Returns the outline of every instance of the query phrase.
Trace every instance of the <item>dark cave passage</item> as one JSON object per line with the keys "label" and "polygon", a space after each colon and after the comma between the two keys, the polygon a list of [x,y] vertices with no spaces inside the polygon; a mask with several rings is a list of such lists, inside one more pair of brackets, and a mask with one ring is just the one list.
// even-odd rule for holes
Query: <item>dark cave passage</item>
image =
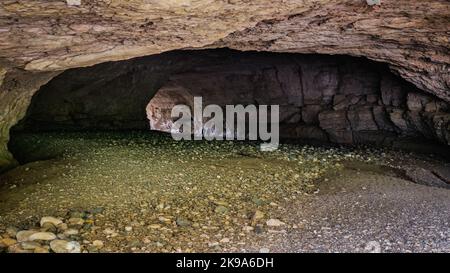
{"label": "dark cave passage", "polygon": [[171,122],[170,109],[178,103],[191,104],[194,96],[202,96],[204,104],[216,104],[222,107],[229,104],[280,105],[280,136],[285,139],[295,139],[316,141],[324,143],[393,145],[400,139],[414,139],[446,144],[450,142],[449,127],[449,105],[443,101],[418,89],[390,72],[387,65],[360,58],[340,56],[245,52],[221,49],[217,50],[177,51],[125,61],[105,63],[90,67],[67,70],[40,89],[34,97],[26,117],[13,131],[104,130],[148,130],[151,123],[152,129],[168,132]]}

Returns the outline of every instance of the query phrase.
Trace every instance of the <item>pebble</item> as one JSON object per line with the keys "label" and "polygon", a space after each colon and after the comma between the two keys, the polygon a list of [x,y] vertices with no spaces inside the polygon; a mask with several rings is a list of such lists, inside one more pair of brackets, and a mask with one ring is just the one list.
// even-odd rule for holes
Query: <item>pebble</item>
{"label": "pebble", "polygon": [[252,221],[257,221],[264,218],[264,213],[259,210],[256,210],[252,218]]}
{"label": "pebble", "polygon": [[284,225],[285,225],[285,223],[277,219],[268,219],[270,220],[266,221],[266,225],[270,227],[278,227]]}
{"label": "pebble", "polygon": [[34,249],[34,253],[49,253],[49,252],[48,248],[41,247],[37,247]]}
{"label": "pebble", "polygon": [[53,240],[57,238],[55,234],[50,232],[38,232],[31,235],[30,234],[29,241],[41,240],[44,241],[48,241]]}
{"label": "pebble", "polygon": [[53,252],[58,253],[79,253],[81,252],[81,248],[79,243],[75,241],[58,240],[54,240],[50,242],[50,247]]}
{"label": "pebble", "polygon": [[16,234],[16,238],[18,242],[30,241],[30,236],[36,233],[37,233],[37,231],[27,230],[23,230],[25,231],[20,231]]}
{"label": "pebble", "polygon": [[67,229],[64,233],[65,237],[66,236],[76,235],[80,233],[79,232],[77,229]]}
{"label": "pebble", "polygon": [[6,246],[8,247],[17,243],[17,241],[11,238],[5,238],[1,240],[1,244],[2,243]]}
{"label": "pebble", "polygon": [[46,217],[42,217],[40,221],[40,225],[41,227],[44,226],[45,223],[50,223],[54,225],[54,226],[58,226],[59,224],[63,223],[62,220],[59,219],[51,216],[44,216]]}
{"label": "pebble", "polygon": [[126,232],[131,232],[133,228],[130,226],[126,226],[125,229]]}
{"label": "pebble", "polygon": [[41,247],[41,245],[37,242],[31,241],[21,242],[21,247],[26,250],[33,250],[37,248],[37,247]]}
{"label": "pebble", "polygon": [[92,245],[98,249],[99,249],[103,248],[104,244],[103,241],[99,240],[94,240],[92,243]]}

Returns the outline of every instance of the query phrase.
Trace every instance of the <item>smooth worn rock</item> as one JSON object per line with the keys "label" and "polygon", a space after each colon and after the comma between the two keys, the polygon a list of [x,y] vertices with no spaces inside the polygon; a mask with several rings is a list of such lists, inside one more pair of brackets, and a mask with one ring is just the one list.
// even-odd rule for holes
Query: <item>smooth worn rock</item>
{"label": "smooth worn rock", "polygon": [[270,219],[266,221],[266,225],[270,227],[279,227],[285,225],[285,223],[277,219]]}
{"label": "smooth worn rock", "polygon": [[53,240],[57,238],[55,234],[50,232],[37,232],[29,236],[29,241],[34,241],[38,240],[47,241]]}
{"label": "smooth worn rock", "polygon": [[23,231],[19,231],[16,235],[17,240],[18,242],[31,241],[30,237],[34,234],[38,232],[39,231],[25,230]]}
{"label": "smooth worn rock", "polygon": [[81,251],[79,242],[74,241],[58,240],[54,240],[50,242],[50,247],[53,252],[58,253],[80,253]]}

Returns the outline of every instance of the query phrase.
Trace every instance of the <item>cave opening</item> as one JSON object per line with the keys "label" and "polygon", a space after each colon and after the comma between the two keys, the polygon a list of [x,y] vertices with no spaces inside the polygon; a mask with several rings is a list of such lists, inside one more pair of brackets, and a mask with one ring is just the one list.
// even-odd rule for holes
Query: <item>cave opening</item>
{"label": "cave opening", "polygon": [[448,131],[449,109],[448,103],[415,87],[390,71],[387,65],[366,59],[347,56],[315,55],[257,52],[242,52],[225,49],[210,50],[176,51],[124,61],[105,63],[85,68],[71,69],[58,76],[41,88],[33,98],[25,118],[13,128],[13,132],[28,131],[139,130],[153,130],[169,132],[172,125],[171,110],[175,105],[184,104],[192,108],[194,96],[202,97],[204,105],[215,104],[223,108],[227,105],[280,105],[280,135],[282,139],[311,143],[355,145],[364,144],[412,149],[422,152],[438,153],[445,156],[450,138]]}
{"label": "cave opening", "polygon": [[[433,216],[445,214],[449,207],[449,104],[419,89],[391,72],[387,64],[349,56],[234,51],[227,49],[179,51],[67,70],[44,85],[33,97],[25,117],[11,130],[10,150],[22,165],[0,176],[5,187],[0,193],[1,213],[0,226],[19,221],[25,230],[36,222],[36,216],[53,215],[67,222],[70,232],[51,226],[48,230],[76,243],[89,252],[100,251],[93,241],[101,239],[103,252],[126,251],[141,252],[260,251],[278,242],[279,251],[298,251],[310,243],[302,233],[313,235],[315,230],[351,230],[359,223],[377,226],[386,215],[380,212],[386,207],[396,215],[404,215],[405,222],[397,221],[395,230],[415,234],[409,227],[409,220],[422,203],[437,202],[429,216],[435,226],[445,226],[445,219]],[[262,151],[257,141],[175,141],[170,137],[175,119],[171,117],[172,107],[182,104],[194,109],[194,97],[202,97],[204,105],[218,105],[220,109],[228,105],[278,105],[281,144],[277,150]],[[407,236],[412,245],[429,237]],[[366,211],[375,215],[373,222],[365,216]],[[363,233],[364,240],[371,242],[370,235]],[[295,244],[283,244],[286,240],[299,242]]]}

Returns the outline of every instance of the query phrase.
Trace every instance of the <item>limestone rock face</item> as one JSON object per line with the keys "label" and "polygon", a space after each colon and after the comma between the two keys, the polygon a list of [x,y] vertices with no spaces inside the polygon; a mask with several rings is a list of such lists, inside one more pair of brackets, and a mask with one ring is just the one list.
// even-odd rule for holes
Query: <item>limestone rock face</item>
{"label": "limestone rock face", "polygon": [[16,163],[8,150],[7,145],[9,138],[9,130],[14,125],[24,116],[33,95],[37,89],[58,74],[57,72],[46,72],[36,73],[26,72],[16,69],[12,69],[5,73],[4,76],[3,83],[0,84],[0,167],[0,172],[5,169],[12,166]]}
{"label": "limestone rock face", "polygon": [[322,0],[299,1],[295,0],[272,1],[266,0],[249,1],[245,0],[214,1],[210,0],[179,0],[83,1],[5,0],[0,3],[0,57],[9,60],[13,66],[35,71],[60,70],[103,62],[153,54],[175,49],[194,47],[219,47],[226,46],[242,50],[258,50],[284,52],[342,54],[362,56],[387,63],[404,78],[426,91],[431,92],[448,101],[450,81],[449,30],[450,3],[446,0],[384,0],[381,5],[369,6],[366,1]]}

